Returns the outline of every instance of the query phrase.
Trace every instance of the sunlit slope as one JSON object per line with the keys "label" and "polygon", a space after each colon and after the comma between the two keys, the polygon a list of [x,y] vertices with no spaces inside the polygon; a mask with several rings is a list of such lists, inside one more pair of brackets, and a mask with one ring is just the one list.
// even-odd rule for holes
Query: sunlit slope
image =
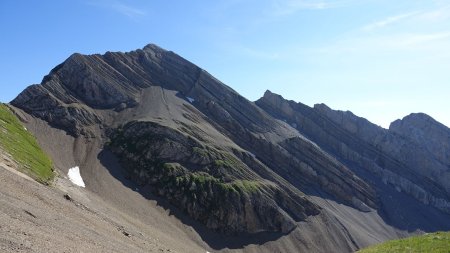
{"label": "sunlit slope", "polygon": [[54,175],[52,168],[52,162],[48,156],[42,150],[38,144],[35,137],[30,133],[26,129],[6,105],[0,103],[0,149],[11,155],[11,158],[18,163],[20,169],[41,183],[48,183],[53,179]]}
{"label": "sunlit slope", "polygon": [[375,245],[371,247],[358,251],[361,253],[379,253],[383,252],[408,253],[449,253],[450,251],[450,232],[436,232],[419,236],[415,236],[404,239],[398,240],[389,241],[385,243],[379,245]]}

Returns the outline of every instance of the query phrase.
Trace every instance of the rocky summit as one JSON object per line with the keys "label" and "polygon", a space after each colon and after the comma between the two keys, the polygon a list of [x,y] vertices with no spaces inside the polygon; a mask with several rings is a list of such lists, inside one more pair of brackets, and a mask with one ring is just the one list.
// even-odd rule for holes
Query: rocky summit
{"label": "rocky summit", "polygon": [[[350,252],[369,245],[423,231],[450,230],[450,129],[424,114],[413,114],[392,123],[389,129],[384,129],[349,112],[335,111],[323,104],[309,107],[268,91],[256,102],[249,101],[205,71],[175,53],[151,44],[141,49],[125,53],[117,52],[90,55],[74,54],[44,77],[41,84],[29,86],[10,103],[10,107],[36,137],[42,147],[52,158],[55,168],[64,177],[70,167],[79,166],[86,186],[80,196],[95,196],[142,222],[155,215],[156,210],[149,206],[152,201],[170,213],[161,216],[165,224],[173,214],[179,223],[172,232],[184,240],[211,251],[270,252]],[[166,231],[150,222],[155,229],[170,235],[171,231]]]}

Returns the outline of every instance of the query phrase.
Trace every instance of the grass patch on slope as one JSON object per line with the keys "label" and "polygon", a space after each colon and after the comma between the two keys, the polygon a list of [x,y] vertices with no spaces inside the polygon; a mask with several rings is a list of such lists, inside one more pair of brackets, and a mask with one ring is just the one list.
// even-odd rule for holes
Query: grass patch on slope
{"label": "grass patch on slope", "polygon": [[42,183],[48,184],[53,179],[54,175],[52,162],[48,156],[39,146],[35,137],[25,129],[19,120],[10,110],[6,105],[0,103],[0,148],[11,155],[13,159],[17,162],[20,167],[19,169],[32,177]]}
{"label": "grass patch on slope", "polygon": [[403,239],[390,241],[377,245],[375,245],[359,251],[357,252],[364,253],[379,253],[383,252],[408,253],[420,253],[424,252],[429,253],[450,253],[450,232],[437,232],[419,236],[415,236]]}

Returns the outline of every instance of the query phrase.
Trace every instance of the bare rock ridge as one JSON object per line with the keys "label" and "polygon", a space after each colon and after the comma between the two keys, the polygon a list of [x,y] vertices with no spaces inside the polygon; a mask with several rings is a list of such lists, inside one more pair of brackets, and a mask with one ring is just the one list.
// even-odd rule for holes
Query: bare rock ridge
{"label": "bare rock ridge", "polygon": [[354,115],[350,112],[334,111],[322,103],[311,108],[303,104],[285,100],[280,96],[267,91],[263,97],[255,103],[275,117],[285,119],[293,125],[306,136],[317,143],[346,164],[353,164],[352,168],[361,168],[367,173],[379,178],[384,184],[389,184],[397,190],[404,192],[424,204],[431,206],[450,214],[450,183],[448,161],[449,129],[425,114],[414,114],[392,123],[389,130],[384,129]]}
{"label": "bare rock ridge", "polygon": [[[450,229],[450,222],[441,220],[450,217],[449,129],[425,115],[412,115],[393,123],[388,131],[348,112],[335,111],[322,104],[312,108],[283,98],[268,91],[255,103],[249,101],[202,69],[174,53],[151,44],[131,52],[108,52],[104,54],[84,55],[76,53],[50,71],[40,84],[29,86],[11,102],[11,106],[46,124],[45,131],[33,133],[38,137],[56,130],[63,133],[77,155],[75,160],[85,168],[100,168],[101,152],[106,152],[117,160],[123,177],[138,185],[140,189],[150,189],[152,195],[167,201],[170,209],[180,211],[209,231],[227,235],[246,235],[277,234],[279,240],[284,235],[297,242],[296,250],[308,250],[312,252],[351,251],[374,242],[402,235],[402,231]],[[100,183],[102,179],[86,177],[86,189],[96,189],[90,182]],[[408,205],[420,205],[420,217],[415,217]],[[53,159],[62,160],[53,148]],[[361,220],[354,223],[349,222],[354,216]],[[320,233],[324,240],[313,239]],[[86,176],[96,174],[86,169]]]}

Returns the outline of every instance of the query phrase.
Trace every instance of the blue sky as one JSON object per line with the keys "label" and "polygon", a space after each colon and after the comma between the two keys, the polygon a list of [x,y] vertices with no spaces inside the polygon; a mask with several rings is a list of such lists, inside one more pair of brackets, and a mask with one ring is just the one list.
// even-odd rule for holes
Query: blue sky
{"label": "blue sky", "polygon": [[335,109],[348,110],[386,128],[391,121],[403,117],[412,112],[425,112],[450,127],[450,1],[378,0],[219,0],[212,1],[139,0],[66,0],[52,1],[0,0],[0,88],[0,101],[8,102],[27,86],[41,81],[43,76],[74,52],[87,54],[111,51],[131,51],[152,42],[179,54],[203,68],[251,100],[257,100],[267,88],[285,97],[311,106],[316,103],[325,103]]}

